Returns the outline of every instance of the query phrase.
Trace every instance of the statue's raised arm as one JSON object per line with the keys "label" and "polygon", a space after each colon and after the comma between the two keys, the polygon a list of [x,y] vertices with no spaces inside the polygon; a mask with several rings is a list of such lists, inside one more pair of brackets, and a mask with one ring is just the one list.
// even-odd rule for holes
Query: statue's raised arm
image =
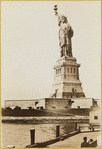
{"label": "statue's raised arm", "polygon": [[57,5],[54,6],[55,14],[58,18],[58,24],[60,28],[59,31],[59,37],[60,43],[59,44],[61,48],[61,58],[63,56],[67,56],[72,57],[72,49],[71,38],[73,35],[73,31],[71,27],[68,23],[67,17],[63,15],[59,16],[58,12],[56,11],[58,10]]}
{"label": "statue's raised arm", "polygon": [[57,11],[58,10],[57,5],[54,5],[55,14],[58,18],[58,23],[60,20],[60,19],[59,15]]}

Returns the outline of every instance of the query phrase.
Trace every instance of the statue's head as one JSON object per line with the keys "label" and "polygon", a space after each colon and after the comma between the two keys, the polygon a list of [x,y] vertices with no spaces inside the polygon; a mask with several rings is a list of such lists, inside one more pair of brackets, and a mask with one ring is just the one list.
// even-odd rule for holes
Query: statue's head
{"label": "statue's head", "polygon": [[61,18],[61,20],[63,23],[67,23],[68,21],[66,16],[62,15]]}
{"label": "statue's head", "polygon": [[62,23],[67,23],[68,21],[66,16],[62,15],[60,16],[59,27],[62,21]]}

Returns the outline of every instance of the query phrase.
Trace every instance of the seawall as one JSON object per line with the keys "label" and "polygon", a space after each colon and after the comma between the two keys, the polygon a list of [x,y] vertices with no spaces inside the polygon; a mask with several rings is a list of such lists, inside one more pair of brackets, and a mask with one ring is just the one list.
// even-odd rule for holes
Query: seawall
{"label": "seawall", "polygon": [[7,116],[3,117],[2,115],[1,121],[2,119],[2,123],[14,123],[18,124],[16,123],[21,124],[57,124],[64,123],[75,122],[84,123],[88,123],[89,121],[89,117],[87,116],[71,116],[57,117],[9,117]]}

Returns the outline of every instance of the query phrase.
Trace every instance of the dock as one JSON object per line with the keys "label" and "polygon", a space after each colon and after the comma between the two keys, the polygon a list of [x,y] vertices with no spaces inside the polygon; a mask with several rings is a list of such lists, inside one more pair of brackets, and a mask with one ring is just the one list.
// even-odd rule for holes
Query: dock
{"label": "dock", "polygon": [[97,147],[98,145],[97,141],[98,135],[99,137],[101,133],[100,130],[96,130],[93,132],[94,131],[84,130],[80,132],[79,131],[79,130],[72,132],[68,134],[66,134],[55,139],[48,141],[40,143],[36,143],[31,145],[27,145],[26,148],[44,148],[42,147],[50,148],[54,148],[69,147],[73,148],[80,147],[81,147],[81,143],[83,142],[83,137],[87,137],[88,140],[92,139],[93,141],[91,142],[89,147]]}
{"label": "dock", "polygon": [[97,138],[100,134],[100,132],[98,131],[94,131],[96,132],[82,132],[75,135],[71,137],[66,138],[66,139],[55,143],[47,146],[45,147],[50,148],[59,148],[64,147],[62,148],[67,147],[76,148],[77,146],[77,148],[81,147],[81,143],[83,142],[83,137],[87,136],[88,140],[91,139],[93,139],[93,141],[90,145],[90,147],[96,147],[97,145]]}

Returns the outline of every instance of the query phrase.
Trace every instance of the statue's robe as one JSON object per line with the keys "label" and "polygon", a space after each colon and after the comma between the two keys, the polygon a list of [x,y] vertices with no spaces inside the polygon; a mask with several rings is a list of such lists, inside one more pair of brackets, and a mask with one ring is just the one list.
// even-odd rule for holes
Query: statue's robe
{"label": "statue's robe", "polygon": [[65,24],[61,24],[59,32],[59,37],[60,43],[59,44],[61,48],[62,51],[62,48],[67,46],[67,44],[69,48],[68,51],[70,51],[70,55],[72,53],[71,48],[72,50],[71,39],[72,35],[73,37],[73,31],[71,27],[68,23],[63,23]]}

